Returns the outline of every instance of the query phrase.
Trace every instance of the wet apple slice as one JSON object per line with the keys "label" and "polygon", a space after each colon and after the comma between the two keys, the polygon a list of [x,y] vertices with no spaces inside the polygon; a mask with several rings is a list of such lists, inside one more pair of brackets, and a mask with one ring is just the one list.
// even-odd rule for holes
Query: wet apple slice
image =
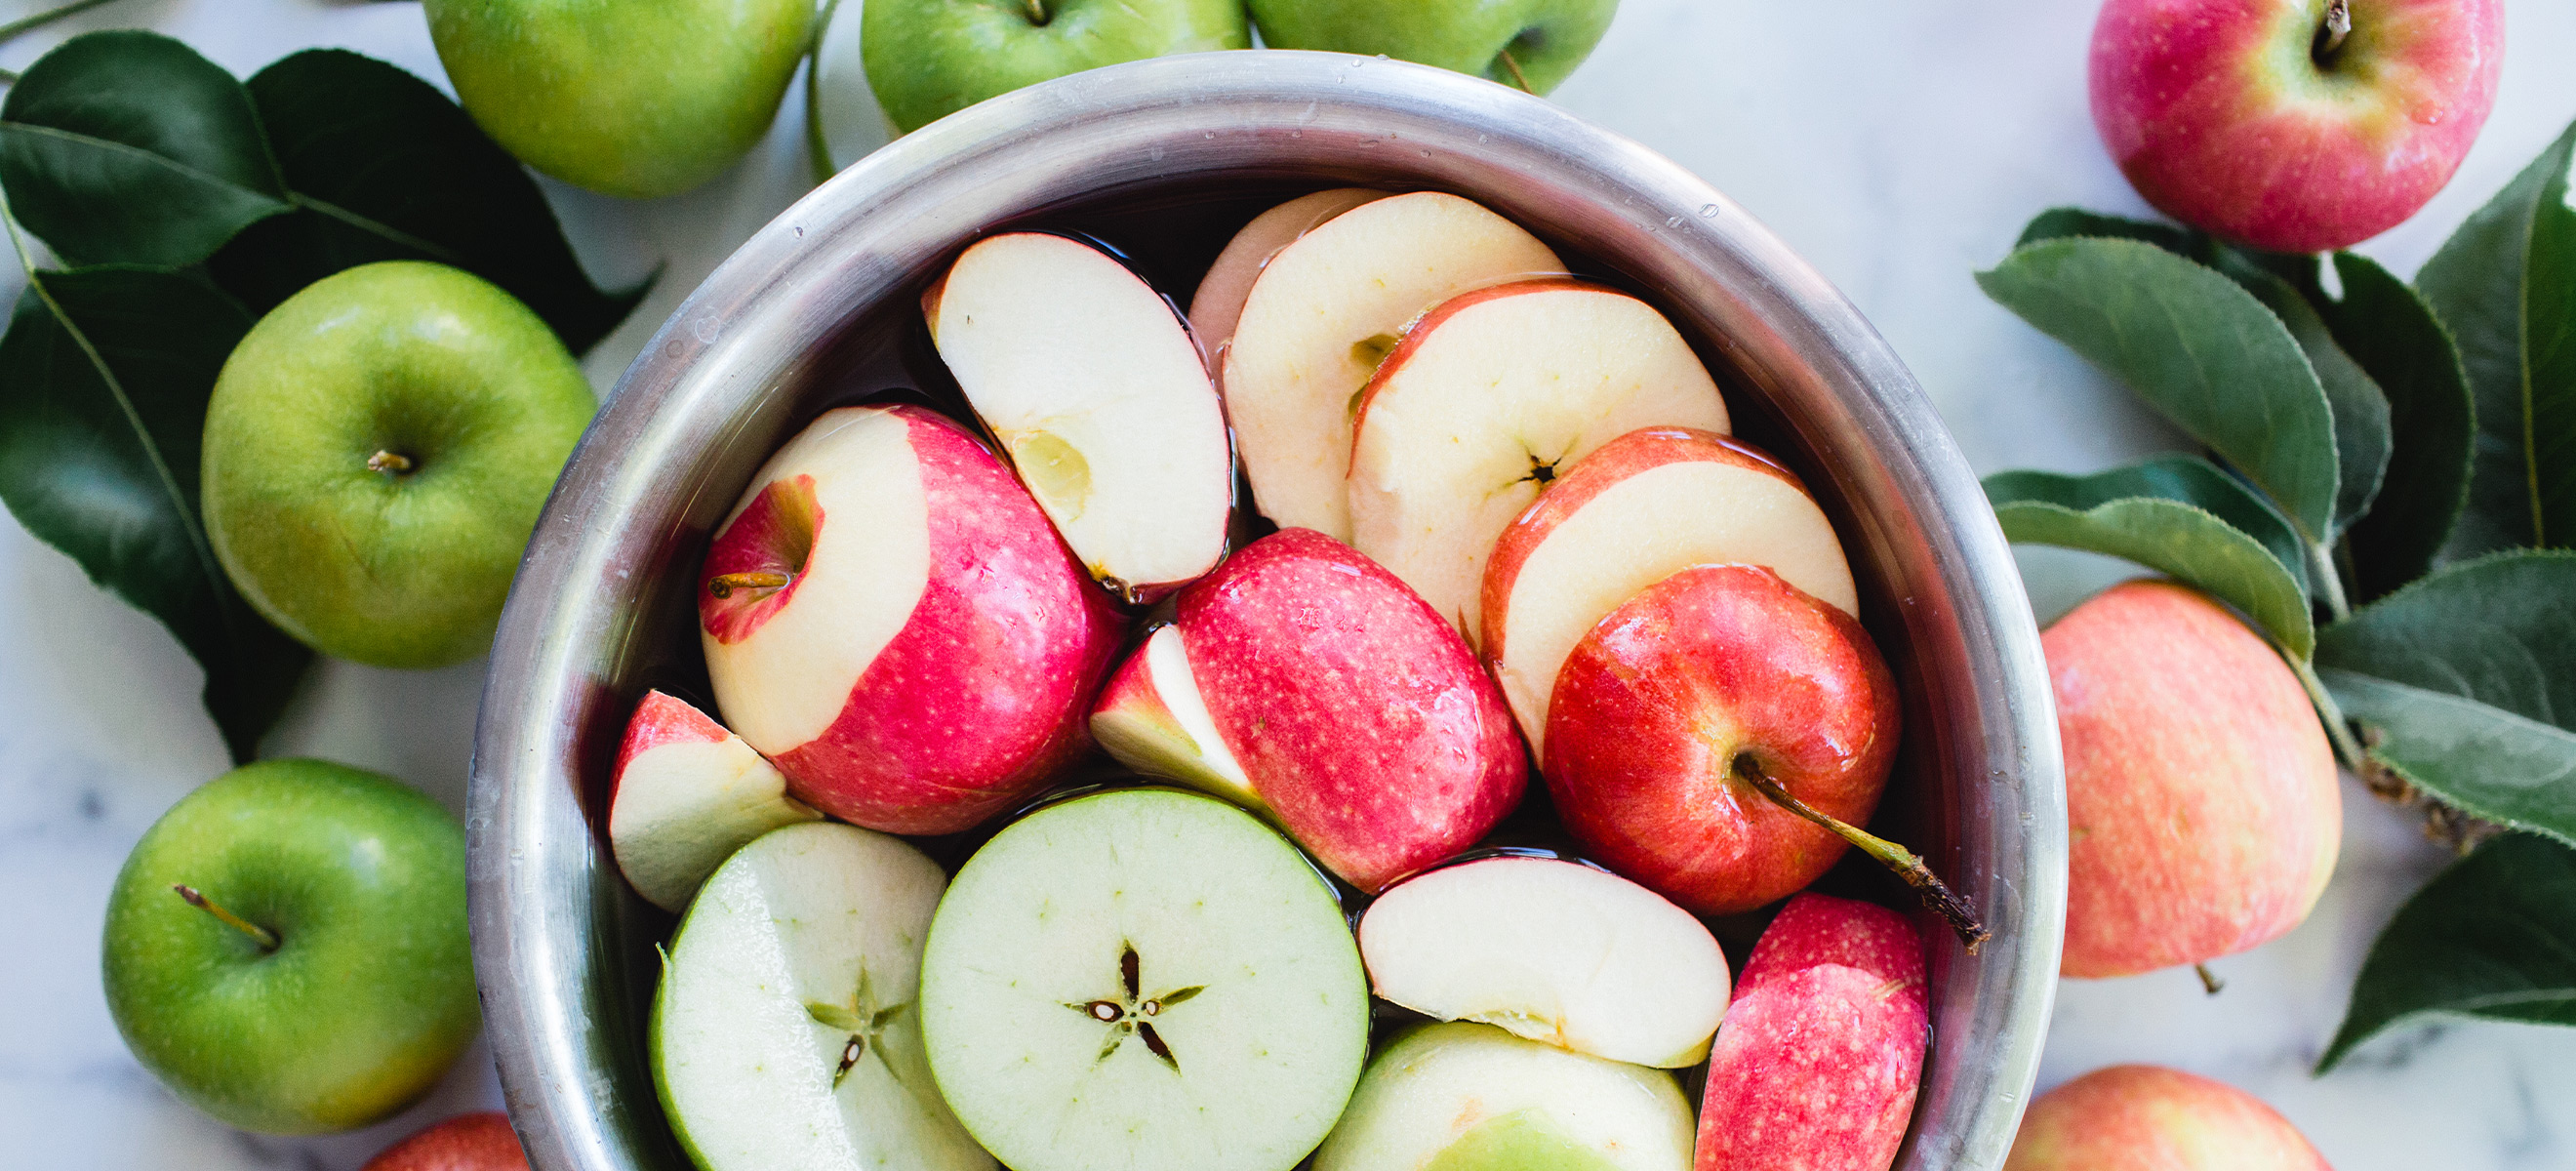
{"label": "wet apple slice", "polygon": [[685,701],[655,689],[638,704],[620,748],[610,796],[609,833],[613,855],[630,884],[651,903],[674,912],[684,909],[705,878],[741,846],[779,826],[821,818],[819,813],[785,795],[786,778],[747,743]]}
{"label": "wet apple slice", "polygon": [[1610,1061],[1519,1038],[1482,1023],[1443,1023],[1422,1027],[1389,1046],[1371,1063],[1341,1122],[1317,1153],[1313,1171],[1687,1171],[1692,1165],[1693,1124],[1690,1108],[1671,1073]]}

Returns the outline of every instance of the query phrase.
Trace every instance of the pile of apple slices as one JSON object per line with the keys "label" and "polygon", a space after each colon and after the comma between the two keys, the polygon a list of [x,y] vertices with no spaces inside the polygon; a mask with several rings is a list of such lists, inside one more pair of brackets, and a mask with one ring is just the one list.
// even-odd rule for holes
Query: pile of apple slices
{"label": "pile of apple slices", "polygon": [[[1719,388],[1676,327],[1636,296],[1570,277],[1546,244],[1457,195],[1336,189],[1290,201],[1252,220],[1206,272],[1187,316],[1109,250],[1070,235],[1007,231],[969,245],[921,298],[925,321],[975,426],[908,404],[828,410],[772,455],[714,536],[698,581],[698,624],[718,720],[659,690],[638,705],[617,760],[607,823],[613,855],[639,895],[679,914],[650,1028],[656,1083],[675,1132],[701,1168],[936,1168],[1407,1171],[1543,1166],[1589,1171],[1888,1165],[1906,1128],[1928,1038],[1921,940],[1893,911],[1801,892],[1855,843],[1933,884],[1917,858],[1863,833],[1893,765],[1899,708],[1831,523],[1792,471],[1733,437]],[[1533,762],[1584,860],[1483,846],[1526,796]],[[1702,916],[1750,911],[1790,897],[1735,981]],[[1280,528],[1229,553],[1238,459],[1258,512]],[[988,834],[952,874],[904,837]],[[1145,781],[1066,787],[1094,746]],[[1672,1070],[1708,1064],[1696,1117]]]}

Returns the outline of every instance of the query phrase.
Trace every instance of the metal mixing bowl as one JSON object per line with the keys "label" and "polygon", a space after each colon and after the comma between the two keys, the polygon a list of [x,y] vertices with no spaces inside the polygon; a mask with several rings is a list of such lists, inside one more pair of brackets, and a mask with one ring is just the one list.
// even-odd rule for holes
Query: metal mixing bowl
{"label": "metal mixing bowl", "polygon": [[899,334],[920,282],[957,248],[994,224],[1070,204],[1129,209],[1126,226],[1147,231],[1164,214],[1184,234],[1191,201],[1347,183],[1449,189],[1478,199],[1666,310],[1717,372],[1743,433],[1789,456],[1835,520],[1863,589],[1865,622],[1885,649],[1906,695],[1906,747],[1879,826],[1899,829],[1983,911],[1997,933],[1974,957],[1928,917],[1935,1041],[1901,1168],[1990,1169],[2002,1163],[2034,1074],[2053,996],[2062,930],[2066,844],[2059,748],[2034,622],[2008,550],[1975,479],[1913,377],[1838,291],[1716,190],[1670,161],[1545,102],[1477,79],[1402,63],[1326,54],[1240,51],[1153,60],[1081,74],[991,100],[895,142],[816,190],[742,245],[660,329],[581,443],[537,528],[499,631],[480,717],[470,799],[472,927],[480,990],[509,1108],[535,1166],[545,1171],[685,1168],[659,1109],[645,1055],[645,1028],[667,917],[628,893],[603,844],[605,776],[627,713],[644,687],[701,678],[691,595],[707,537],[772,448],[828,402],[904,379],[898,358],[868,339]]}

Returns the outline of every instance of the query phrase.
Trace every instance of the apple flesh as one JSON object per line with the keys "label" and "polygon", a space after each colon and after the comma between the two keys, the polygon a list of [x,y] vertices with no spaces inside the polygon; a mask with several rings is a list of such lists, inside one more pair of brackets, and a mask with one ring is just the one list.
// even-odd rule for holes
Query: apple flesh
{"label": "apple flesh", "polygon": [[2267,943],[2303,921],[2333,872],[2342,832],[2335,758],[2302,687],[2272,648],[2209,597],[2170,582],[2140,581],[2116,586],[2071,610],[2043,633],[2064,753],[2070,840],[2067,926],[2061,971],[2071,977],[2109,977],[2204,961]]}
{"label": "apple flesh", "polygon": [[2302,253],[2336,250],[2378,234],[2410,217],[2447,183],[2470,149],[2494,102],[2504,53],[2502,0],[2349,0],[2349,34],[2337,35],[2325,25],[2327,5],[2302,0],[2215,5],[2197,0],[2108,0],[2097,19],[2090,50],[2090,96],[2094,122],[2113,158],[2146,201],[2187,224],[2267,250]]}
{"label": "apple flesh", "polygon": [[1387,566],[1473,639],[1481,630],[1482,582],[1498,538],[1556,477],[1601,446],[1629,432],[1652,427],[1689,427],[1724,433],[1730,421],[1718,389],[1690,346],[1661,314],[1635,297],[1570,280],[1548,279],[1490,287],[1442,303],[1409,330],[1363,391],[1353,437],[1348,492],[1354,546]]}
{"label": "apple flesh", "polygon": [[1920,939],[1903,917],[1873,904],[1803,893],[1789,901],[1756,944],[1712,1051],[1699,1122],[1695,1164],[1700,1171],[1792,1167],[1804,1171],[1886,1171],[1892,1164],[1910,1121],[1928,1041],[1928,1002]]}
{"label": "apple flesh", "polygon": [[1353,207],[1387,197],[1387,192],[1363,188],[1338,188],[1310,193],[1264,211],[1235,234],[1201,278],[1188,311],[1189,323],[1209,355],[1211,364],[1219,370],[1252,287],[1276,254],[1311,230]]}
{"label": "apple flesh", "polygon": [[977,1140],[1017,1171],[1157,1166],[1212,1171],[1284,1171],[1304,1158],[1334,1125],[1360,1074],[1368,1046],[1369,1002],[1359,957],[1335,896],[1323,877],[1278,833],[1226,802],[1176,790],[1124,788],[1052,804],[1006,827],[965,863],[931,925],[922,978],[924,1025],[938,1087]]}
{"label": "apple flesh", "polygon": [[1315,1155],[1314,1171],[1678,1171],[1691,1167],[1692,1120],[1689,1105],[1671,1074],[1522,1039],[1489,1025],[1463,1022],[1424,1025],[1387,1046],[1371,1063],[1342,1120]]}
{"label": "apple flesh", "polygon": [[654,689],[639,703],[620,747],[610,793],[609,835],[613,854],[623,874],[642,897],[667,911],[682,911],[706,877],[741,846],[777,827],[822,816],[786,795],[786,779],[749,745],[685,701]]}
{"label": "apple flesh", "polygon": [[979,1171],[995,1164],[967,1135],[936,1092],[924,1052],[919,993],[922,948],[946,880],[938,865],[896,838],[845,825],[816,822],[773,831],[740,850],[710,878],[673,939],[651,1018],[651,1055],[658,1093],[674,1133],[702,1171],[792,1167],[825,1171],[894,1166],[930,1171]]}
{"label": "apple flesh", "polygon": [[1614,870],[1700,914],[1732,914],[1765,905],[1808,886],[1842,856],[1844,840],[1773,802],[1752,780],[1755,771],[1813,809],[1853,826],[1866,823],[1884,788],[1899,734],[1899,703],[1892,677],[1866,632],[1852,618],[1755,565],[1705,565],[1683,570],[1649,586],[1601,621],[1568,655],[1551,701],[1543,772],[1566,829]]}
{"label": "apple flesh", "polygon": [[1126,602],[1149,601],[1206,572],[1224,553],[1234,487],[1232,455],[1223,412],[1197,345],[1174,307],[1121,261],[1088,244],[1052,233],[1012,232],[985,238],[968,247],[922,299],[933,342],[972,406],[1060,534],[1097,580]]}
{"label": "apple flesh", "polygon": [[1632,882],[1576,862],[1508,855],[1436,869],[1398,884],[1374,900],[1358,925],[1360,947],[1377,997],[1436,1019],[1487,1022],[1518,1036],[1615,1061],[1669,1068],[1698,1064],[1728,1007],[1728,973],[1724,955],[1705,926],[1687,912]]}
{"label": "apple flesh", "polygon": [[846,407],[827,412],[770,458],[710,545],[698,592],[702,643],[718,707],[726,723],[787,775],[790,795],[833,816],[890,833],[931,834],[960,831],[1021,800],[1088,745],[1083,718],[1116,649],[1122,622],[1109,598],[1093,586],[1032,498],[992,454],[957,424],[919,407]]}
{"label": "apple flesh", "polygon": [[2147,1065],[2123,1065],[2098,1070],[2046,1092],[2031,1103],[2005,1165],[2005,1171],[2332,1171],[2325,1159],[2294,1126],[2265,1103],[2231,1086],[2181,1071]]}
{"label": "apple flesh", "polygon": [[1221,385],[1258,510],[1284,528],[1309,528],[1346,542],[1351,536],[1346,487],[1357,398],[1409,323],[1459,293],[1526,277],[1565,271],[1557,256],[1528,232],[1471,201],[1440,192],[1417,192],[1371,201],[1311,228],[1270,258],[1253,284],[1225,349]]}
{"label": "apple flesh", "polygon": [[1517,806],[1527,783],[1527,761],[1499,692],[1455,631],[1397,579],[1356,551],[1313,530],[1288,529],[1249,545],[1178,596],[1175,620],[1122,669],[1093,718],[1096,737],[1132,769],[1189,783],[1250,805],[1276,822],[1334,873],[1369,892],[1465,850]]}
{"label": "apple flesh", "polygon": [[521,1145],[505,1114],[498,1111],[483,1111],[453,1117],[418,1132],[386,1149],[367,1162],[360,1171],[528,1171],[529,1165]]}
{"label": "apple flesh", "polygon": [[1543,757],[1548,704],[1567,654],[1602,618],[1647,586],[1693,564],[1745,564],[1769,567],[1785,581],[1848,615],[1858,615],[1857,592],[1841,546],[1828,519],[1793,473],[1749,444],[1709,431],[1658,427],[1629,432],[1598,448],[1557,480],[1495,539],[1480,587],[1480,646],[1530,742]]}

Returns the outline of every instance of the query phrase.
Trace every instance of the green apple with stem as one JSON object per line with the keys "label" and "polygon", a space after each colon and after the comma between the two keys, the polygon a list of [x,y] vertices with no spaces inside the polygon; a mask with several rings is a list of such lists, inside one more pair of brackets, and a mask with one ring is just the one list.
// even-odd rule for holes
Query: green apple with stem
{"label": "green apple with stem", "polygon": [[1249,0],[1249,11],[1267,47],[1332,51],[1385,56],[1451,69],[1542,94],[1554,89],[1581,63],[1608,29],[1617,0]]}
{"label": "green apple with stem", "polygon": [[628,198],[664,197],[698,186],[740,158],[769,128],[789,82],[810,47],[814,0],[424,0],[431,37],[461,105],[493,140],[533,168],[579,187]]}
{"label": "green apple with stem", "polygon": [[135,1058],[180,1097],[224,1123],[284,1135],[342,1130],[381,1121],[428,1090],[474,1037],[480,1017],[469,951],[463,833],[453,816],[425,795],[385,776],[319,760],[270,760],[237,768],[185,797],[148,830],[122,867],[109,901],[102,962],[107,1005]]}
{"label": "green apple with stem", "polygon": [[1035,83],[1092,68],[1169,54],[1250,47],[1243,6],[1232,0],[879,0],[865,5],[861,34],[866,78],[894,127],[907,132],[979,101]]}
{"label": "green apple with stem", "polygon": [[486,650],[529,533],[567,456],[596,407],[578,364],[540,318],[503,290],[460,270],[426,262],[394,261],[348,269],[308,286],[260,320],[229,357],[209,401],[201,458],[203,514],[213,549],[242,596],[279,628],[327,654],[384,667],[429,667],[465,660]]}

